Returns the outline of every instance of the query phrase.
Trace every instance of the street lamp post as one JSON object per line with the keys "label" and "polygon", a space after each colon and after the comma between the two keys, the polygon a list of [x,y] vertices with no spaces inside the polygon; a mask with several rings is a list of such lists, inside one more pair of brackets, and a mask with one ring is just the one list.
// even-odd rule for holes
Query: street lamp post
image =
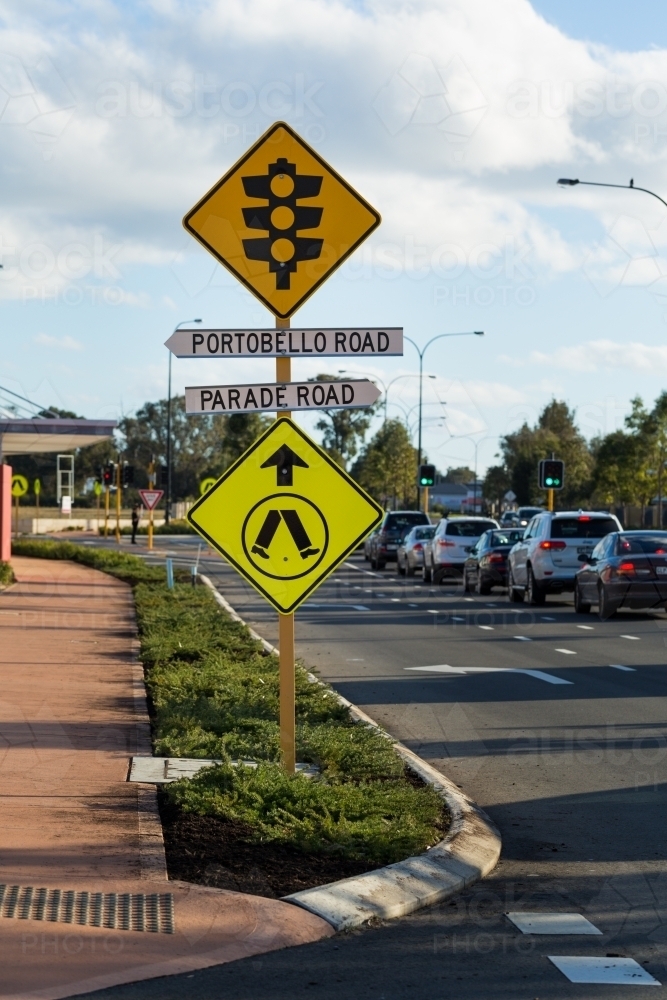
{"label": "street lamp post", "polygon": [[[172,352],[169,350],[168,367],[168,396],[167,419],[166,464],[167,462],[167,489],[165,511],[165,524],[170,524],[170,514],[172,487],[171,439],[171,395],[172,373]],[[174,329],[174,333],[183,326],[189,323],[202,323],[201,317],[195,319],[178,323]]]}
{"label": "street lamp post", "polygon": [[430,345],[441,338],[472,335],[479,336],[484,336],[484,331],[467,331],[459,333],[446,333],[438,335],[430,339],[422,349],[409,337],[403,338],[407,341],[416,349],[419,356],[419,405],[418,428],[418,445],[417,470],[421,464],[422,448],[422,409],[423,387],[423,359],[426,352]]}
{"label": "street lamp post", "polygon": [[384,395],[384,421],[386,424],[387,418],[388,392],[391,386],[396,382],[405,378],[413,378],[418,376],[410,373],[397,376],[388,383],[386,383],[380,378],[372,373],[364,372],[353,372],[349,370],[340,369],[337,374],[358,375],[365,375],[374,381],[379,382],[382,387]]}
{"label": "street lamp post", "polygon": [[636,186],[632,178],[628,185],[612,184],[611,183],[582,181],[578,179],[560,178],[556,183],[561,186],[573,186],[581,184],[588,186],[597,186],[621,189],[638,191],[649,194],[654,197],[667,207],[667,202],[662,197],[648,189]]}

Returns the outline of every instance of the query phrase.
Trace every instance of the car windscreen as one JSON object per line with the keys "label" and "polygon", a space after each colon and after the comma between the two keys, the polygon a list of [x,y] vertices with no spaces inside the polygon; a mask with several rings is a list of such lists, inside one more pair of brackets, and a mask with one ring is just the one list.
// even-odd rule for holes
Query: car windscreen
{"label": "car windscreen", "polygon": [[621,555],[630,554],[667,554],[667,532],[663,533],[657,533],[638,536],[637,535],[627,536],[620,535],[618,540],[617,549],[617,554]]}
{"label": "car windscreen", "polygon": [[551,529],[551,538],[568,540],[601,538],[612,532],[618,531],[618,525],[612,518],[596,517],[583,515],[578,517],[557,517],[552,520]]}
{"label": "car windscreen", "polygon": [[523,529],[515,529],[517,530],[499,531],[491,532],[487,540],[488,547],[507,546],[513,545],[522,540],[524,533]]}
{"label": "car windscreen", "polygon": [[435,532],[435,526],[427,527],[419,528],[415,529],[413,536],[415,540],[420,540],[432,538]]}
{"label": "car windscreen", "polygon": [[384,526],[384,531],[405,534],[415,525],[428,525],[428,520],[425,514],[419,512],[409,513],[393,514],[386,519]]}
{"label": "car windscreen", "polygon": [[475,537],[480,537],[485,531],[494,529],[496,526],[493,522],[487,521],[467,521],[458,519],[447,522],[446,536]]}
{"label": "car windscreen", "polygon": [[519,508],[518,514],[521,518],[530,519],[538,514],[542,512],[542,508],[527,507],[523,508]]}

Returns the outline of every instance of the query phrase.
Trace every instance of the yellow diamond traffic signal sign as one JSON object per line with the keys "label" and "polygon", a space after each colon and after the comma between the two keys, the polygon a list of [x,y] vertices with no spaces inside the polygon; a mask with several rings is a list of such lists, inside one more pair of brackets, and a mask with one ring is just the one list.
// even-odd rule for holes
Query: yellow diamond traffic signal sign
{"label": "yellow diamond traffic signal sign", "polygon": [[241,456],[188,512],[188,521],[282,614],[292,613],[381,520],[384,511],[342,469],[291,420],[284,418],[277,421]]}
{"label": "yellow diamond traffic signal sign", "polygon": [[278,317],[288,318],[361,243],[381,223],[380,215],[308,145],[288,125],[278,122],[273,125],[196,205],[183,219],[184,227],[226,267]]}

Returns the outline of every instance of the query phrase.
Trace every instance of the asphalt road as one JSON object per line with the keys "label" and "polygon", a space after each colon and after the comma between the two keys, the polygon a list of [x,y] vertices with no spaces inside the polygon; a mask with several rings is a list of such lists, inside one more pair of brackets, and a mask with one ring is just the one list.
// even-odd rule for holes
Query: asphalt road
{"label": "asphalt road", "polygon": [[[297,654],[404,743],[449,776],[489,813],[504,838],[501,861],[492,875],[456,900],[401,920],[292,951],[280,952],[185,976],[104,991],[95,996],[121,998],[276,1000],[304,995],[322,1000],[352,996],[385,1000],[462,997],[524,1000],[568,997],[627,998],[630,985],[573,985],[546,957],[552,955],[632,957],[662,983],[650,996],[667,996],[667,616],[663,613],[623,612],[603,624],[595,615],[575,616],[569,595],[549,598],[544,608],[510,605],[503,591],[486,598],[463,594],[460,585],[431,586],[397,577],[393,565],[376,574],[357,556],[338,571],[297,614]],[[203,550],[200,565],[242,617],[267,639],[277,643],[277,617],[264,601],[217,557]],[[504,915],[514,910],[582,913],[603,932],[601,936],[523,936]],[[194,538],[162,538],[153,559],[162,560],[168,550],[177,562],[192,563],[199,544]]]}

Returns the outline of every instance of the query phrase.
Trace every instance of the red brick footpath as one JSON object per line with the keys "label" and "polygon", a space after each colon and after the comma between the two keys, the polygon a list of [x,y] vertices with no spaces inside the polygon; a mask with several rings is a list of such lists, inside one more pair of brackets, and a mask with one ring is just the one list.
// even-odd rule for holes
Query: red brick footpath
{"label": "red brick footpath", "polygon": [[138,645],[131,592],[128,586],[95,570],[65,562],[17,558],[12,562],[18,583],[0,593],[0,996],[17,1000],[61,998],[132,981],[188,971],[322,938],[334,933],[327,922],[295,906],[275,900],[168,881],[154,786],[126,782],[131,755],[151,753],[142,670],[136,659]]}

